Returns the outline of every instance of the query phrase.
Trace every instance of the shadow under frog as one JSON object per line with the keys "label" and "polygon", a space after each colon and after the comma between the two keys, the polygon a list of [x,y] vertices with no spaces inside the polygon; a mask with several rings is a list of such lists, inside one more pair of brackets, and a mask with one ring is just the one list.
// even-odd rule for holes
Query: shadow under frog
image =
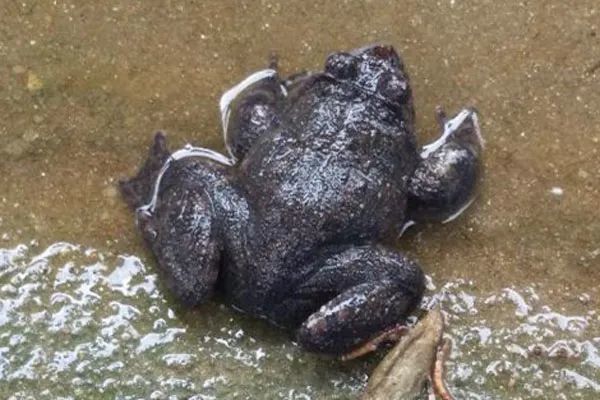
{"label": "shadow under frog", "polygon": [[220,102],[228,157],[207,149],[188,147],[171,154],[162,133],[156,134],[148,159],[134,178],[121,182],[121,191],[128,204],[136,211],[137,224],[158,262],[158,267],[174,296],[188,307],[207,301],[217,289],[233,307],[293,331],[297,342],[309,351],[335,355],[345,354],[400,323],[420,303],[424,289],[424,274],[416,263],[383,243],[385,238],[396,237],[408,223],[449,221],[470,203],[477,180],[482,143],[476,111],[467,108],[449,120],[439,113],[443,133],[439,140],[418,150],[416,143],[412,94],[404,64],[391,46],[377,45],[329,55],[323,72],[303,73],[282,80],[274,68],[257,72],[224,94]]}

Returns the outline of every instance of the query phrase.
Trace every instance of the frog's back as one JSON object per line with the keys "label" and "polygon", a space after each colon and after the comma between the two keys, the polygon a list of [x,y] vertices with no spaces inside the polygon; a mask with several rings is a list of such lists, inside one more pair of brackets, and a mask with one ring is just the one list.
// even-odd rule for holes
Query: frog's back
{"label": "frog's back", "polygon": [[[406,202],[406,193],[409,176],[413,173],[417,159],[414,134],[406,129],[398,116],[375,99],[358,91],[348,93],[352,88],[344,88],[325,82],[317,82],[294,97],[286,110],[284,122],[279,129],[263,137],[251,150],[239,169],[244,183],[254,206],[263,217],[265,233],[273,241],[288,236],[297,241],[299,237],[316,244],[323,242],[378,238],[394,228],[388,221],[402,221]],[[287,227],[281,233],[276,227]]]}

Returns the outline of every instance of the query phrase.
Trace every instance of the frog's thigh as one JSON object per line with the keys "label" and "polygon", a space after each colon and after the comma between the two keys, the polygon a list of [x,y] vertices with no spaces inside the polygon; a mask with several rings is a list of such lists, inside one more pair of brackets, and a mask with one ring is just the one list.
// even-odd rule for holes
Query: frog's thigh
{"label": "frog's thigh", "polygon": [[301,287],[298,294],[304,296],[311,294],[317,298],[330,298],[321,307],[304,321],[297,332],[297,339],[301,345],[310,351],[339,355],[347,352],[380,333],[402,321],[420,302],[424,288],[424,277],[419,267],[396,251],[379,246],[366,246],[349,249],[328,259],[323,267]]}
{"label": "frog's thigh", "polygon": [[231,156],[238,160],[242,159],[249,149],[263,133],[273,130],[279,125],[282,105],[287,93],[279,78],[277,72],[273,69],[266,69],[250,75],[241,82],[223,94],[220,101],[220,107],[224,140],[227,149]]}
{"label": "frog's thigh", "polygon": [[451,119],[443,122],[443,134],[439,139],[432,143],[423,147],[421,154],[421,161],[414,174],[409,188],[408,209],[408,218],[416,222],[449,222],[458,216],[471,204],[479,174],[483,144],[477,114],[474,110],[465,109]]}
{"label": "frog's thigh", "polygon": [[219,271],[221,240],[219,236],[211,201],[202,190],[187,190],[176,188],[168,192],[161,198],[162,203],[158,205],[155,215],[147,219],[144,223],[140,223],[140,228],[146,232],[150,230],[153,234],[144,234],[150,241],[154,253],[157,258],[159,268],[166,282],[166,286],[179,301],[188,306],[194,306],[208,300],[213,294]]}

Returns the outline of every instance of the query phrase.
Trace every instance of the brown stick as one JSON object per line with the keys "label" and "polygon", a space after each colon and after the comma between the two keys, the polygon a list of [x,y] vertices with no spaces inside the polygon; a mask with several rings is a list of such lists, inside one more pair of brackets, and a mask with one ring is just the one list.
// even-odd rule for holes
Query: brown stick
{"label": "brown stick", "polygon": [[445,363],[450,352],[450,341],[446,339],[443,339],[440,344],[436,353],[436,357],[431,374],[431,382],[433,391],[441,400],[454,400],[454,397],[447,388],[444,377],[445,371]]}
{"label": "brown stick", "polygon": [[408,327],[404,325],[397,325],[390,329],[385,331],[357,348],[348,353],[341,356],[341,361],[346,361],[354,359],[374,351],[384,342],[396,342],[405,334],[408,329]]}

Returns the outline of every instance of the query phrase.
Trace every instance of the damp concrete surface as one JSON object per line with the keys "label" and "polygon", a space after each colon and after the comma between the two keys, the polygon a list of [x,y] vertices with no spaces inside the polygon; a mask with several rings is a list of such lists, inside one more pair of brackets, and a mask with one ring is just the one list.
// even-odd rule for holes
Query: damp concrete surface
{"label": "damp concrete surface", "polygon": [[116,180],[134,173],[144,158],[154,130],[165,130],[174,149],[189,143],[224,151],[217,102],[223,91],[267,64],[270,53],[278,54],[282,73],[320,69],[328,53],[376,42],[392,43],[406,61],[414,92],[419,140],[423,145],[438,136],[433,109],[440,103],[452,114],[468,104],[478,108],[486,143],[483,180],[477,198],[468,211],[450,224],[412,227],[396,245],[419,262],[431,279],[425,302],[440,302],[446,316],[453,348],[448,364],[448,385],[459,399],[597,399],[600,393],[600,4],[596,1],[363,1],[61,1],[4,0],[0,5],[0,397],[12,399],[186,399],[356,399],[381,354],[346,363],[309,354],[297,347],[286,333],[224,307],[218,300],[193,310],[183,310],[169,297],[156,274],[155,263],[136,232],[132,214],[117,195]]}

